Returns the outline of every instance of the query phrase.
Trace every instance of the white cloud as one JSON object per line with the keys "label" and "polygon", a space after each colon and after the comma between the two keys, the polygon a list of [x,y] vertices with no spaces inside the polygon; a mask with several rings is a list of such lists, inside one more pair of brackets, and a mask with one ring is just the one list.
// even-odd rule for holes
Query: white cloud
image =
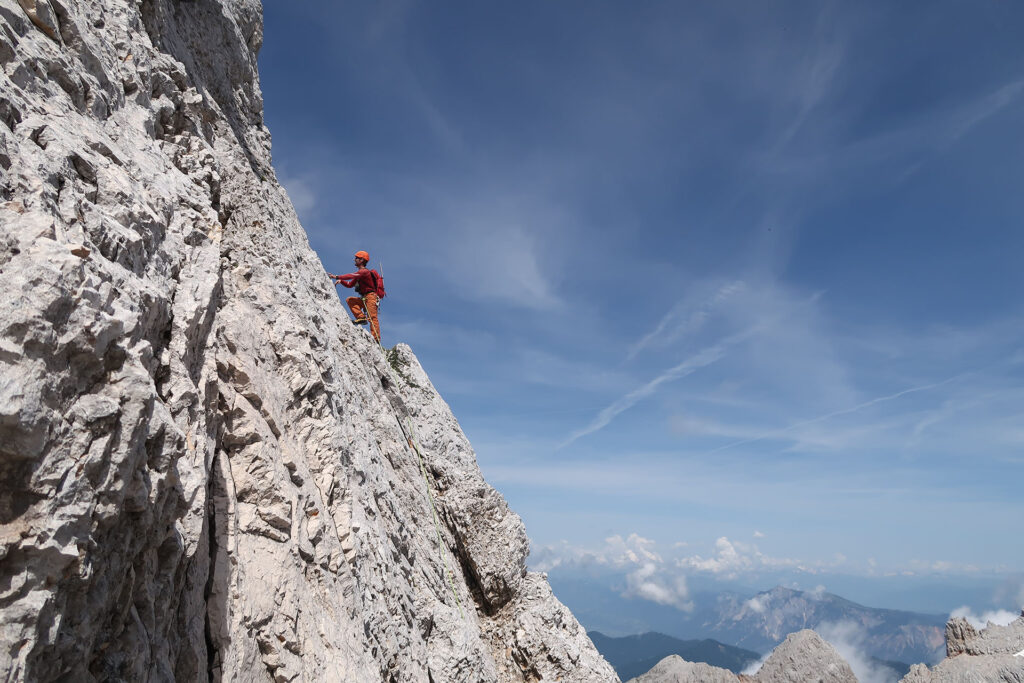
{"label": "white cloud", "polygon": [[729,540],[727,537],[719,537],[715,543],[715,555],[706,558],[699,555],[680,559],[676,562],[680,567],[721,576],[725,578],[735,578],[741,573],[759,569],[776,569],[790,567],[800,567],[800,562],[794,559],[769,557],[760,552],[756,546]]}
{"label": "white cloud", "polygon": [[758,595],[746,601],[745,606],[755,612],[763,614],[768,606],[765,603],[765,596],[761,595]]}
{"label": "white cloud", "polygon": [[743,675],[752,676],[756,675],[757,673],[770,656],[772,652],[768,652],[761,656],[757,661],[750,664],[741,672]]}
{"label": "white cloud", "polygon": [[663,562],[661,556],[654,552],[655,541],[643,537],[634,532],[624,539],[618,534],[605,539],[606,556],[612,564]]}
{"label": "white cloud", "polygon": [[979,630],[986,628],[990,624],[1000,626],[1004,626],[1010,624],[1018,618],[1021,614],[1003,610],[992,610],[983,612],[981,615],[976,615],[969,606],[963,606],[952,611],[949,618],[964,617],[975,628]]}
{"label": "white cloud", "polygon": [[620,534],[606,538],[602,547],[591,551],[572,546],[564,541],[556,545],[543,547],[531,555],[531,567],[538,571],[549,571],[563,565],[583,566],[596,565],[624,571],[625,583],[624,597],[638,598],[688,611],[693,609],[685,577],[678,567],[666,562],[655,549],[656,542],[633,532],[624,538]]}
{"label": "white cloud", "polygon": [[867,634],[865,629],[852,621],[839,621],[841,622],[819,624],[815,629],[821,637],[830,643],[850,666],[859,683],[895,683],[899,678],[898,672],[872,660],[865,650],[864,645]]}
{"label": "white cloud", "polygon": [[755,530],[753,534],[753,537],[758,539],[765,538],[765,534],[757,530]]}
{"label": "white cloud", "polygon": [[531,567],[537,571],[549,571],[561,565],[574,565],[578,566],[597,565],[620,568],[650,564],[661,565],[665,560],[654,550],[655,542],[636,533],[632,533],[624,538],[620,535],[614,535],[605,539],[604,544],[596,549],[587,549],[571,545],[566,541],[537,548],[535,552],[531,552]]}
{"label": "white cloud", "polygon": [[627,588],[623,595],[627,597],[637,597],[652,601],[658,604],[672,606],[683,611],[693,611],[694,605],[690,600],[685,578],[682,574],[666,575],[664,566],[648,561],[626,576]]}
{"label": "white cloud", "polygon": [[278,178],[280,183],[284,187],[300,220],[308,220],[317,205],[317,190],[315,182],[303,177],[288,177],[282,175]]}

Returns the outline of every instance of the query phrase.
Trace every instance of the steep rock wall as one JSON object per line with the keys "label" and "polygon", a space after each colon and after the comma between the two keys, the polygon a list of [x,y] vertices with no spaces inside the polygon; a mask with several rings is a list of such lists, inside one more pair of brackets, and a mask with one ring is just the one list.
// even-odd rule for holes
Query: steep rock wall
{"label": "steep rock wall", "polygon": [[273,172],[255,65],[262,34],[260,5],[252,0],[0,0],[0,347],[0,671],[7,680],[482,681],[616,681],[572,615],[554,598],[543,576],[525,572],[527,541],[521,521],[481,476],[468,440],[409,349],[399,345],[387,360],[366,334],[350,325]]}

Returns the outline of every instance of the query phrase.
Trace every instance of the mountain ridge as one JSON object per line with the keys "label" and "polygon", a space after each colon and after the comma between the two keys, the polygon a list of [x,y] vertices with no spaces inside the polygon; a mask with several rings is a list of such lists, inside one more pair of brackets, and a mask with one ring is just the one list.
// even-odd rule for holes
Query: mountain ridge
{"label": "mountain ridge", "polygon": [[735,645],[763,651],[777,644],[788,634],[804,628],[818,628],[825,624],[849,622],[864,632],[864,649],[877,659],[903,661],[936,663],[944,654],[943,628],[947,617],[881,608],[867,607],[828,592],[810,592],[778,586],[748,598],[729,594],[719,596],[715,616],[702,624],[708,634]]}
{"label": "mountain ridge", "polygon": [[711,639],[693,640],[682,640],[663,634],[652,632],[617,638],[607,636],[597,631],[588,631],[588,635],[603,657],[612,665],[623,681],[647,672],[668,655],[677,655],[691,662],[701,662],[737,673],[761,658],[759,653],[727,645]]}
{"label": "mountain ridge", "polygon": [[[823,625],[852,622],[864,633],[867,654],[883,661],[937,663],[944,655],[943,634],[947,617],[904,610],[868,607],[825,591],[802,591],[779,586],[772,589],[744,594],[731,591],[716,592],[702,591],[689,594],[694,609],[686,613],[672,607],[624,596],[603,583],[568,580],[553,573],[548,575],[556,593],[574,612],[588,629],[621,636],[653,630],[683,640],[711,638],[729,645],[761,652],[768,652],[789,634],[805,628],[817,629]],[[759,599],[767,613],[758,613],[750,603]],[[773,616],[767,611],[782,610]],[[786,605],[795,599],[798,604]]]}

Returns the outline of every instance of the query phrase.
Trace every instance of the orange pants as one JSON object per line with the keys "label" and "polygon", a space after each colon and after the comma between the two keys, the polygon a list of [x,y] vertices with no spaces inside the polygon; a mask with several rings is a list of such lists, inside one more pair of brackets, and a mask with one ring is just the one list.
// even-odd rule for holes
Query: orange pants
{"label": "orange pants", "polygon": [[[363,298],[357,297],[347,297],[346,302],[353,316],[357,320],[369,318],[371,334],[378,343],[380,342],[380,331],[378,317],[378,308],[379,300],[377,294],[372,292],[367,294]],[[366,310],[364,313],[364,301]]]}

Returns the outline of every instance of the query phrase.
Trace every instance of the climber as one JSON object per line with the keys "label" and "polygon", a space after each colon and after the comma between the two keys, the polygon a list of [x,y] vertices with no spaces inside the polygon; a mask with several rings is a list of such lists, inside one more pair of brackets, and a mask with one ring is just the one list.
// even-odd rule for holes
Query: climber
{"label": "climber", "polygon": [[327,274],[337,284],[341,284],[348,288],[355,288],[360,297],[347,297],[346,302],[354,318],[353,323],[363,325],[369,323],[371,332],[375,340],[380,344],[380,331],[378,317],[378,309],[381,297],[385,296],[385,292],[382,278],[378,272],[367,268],[369,260],[369,254],[365,251],[360,250],[355,253],[353,261],[358,270],[353,273],[338,275]]}

